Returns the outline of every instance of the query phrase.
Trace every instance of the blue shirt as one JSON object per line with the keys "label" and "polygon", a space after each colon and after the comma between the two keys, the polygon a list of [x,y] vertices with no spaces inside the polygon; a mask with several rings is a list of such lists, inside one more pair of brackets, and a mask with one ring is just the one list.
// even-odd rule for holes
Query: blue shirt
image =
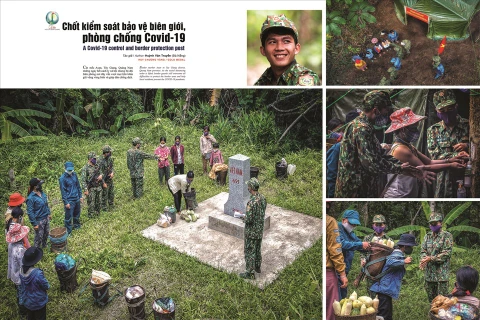
{"label": "blue shirt", "polygon": [[326,162],[327,166],[327,180],[328,184],[327,189],[327,198],[334,198],[335,188],[335,183],[337,178],[338,168],[338,164],[340,149],[340,142],[333,145],[327,152],[327,158]]}
{"label": "blue shirt", "polygon": [[33,190],[28,196],[26,201],[27,205],[27,213],[30,221],[34,227],[37,226],[38,222],[46,218],[50,215],[50,209],[48,205],[48,198],[46,194],[42,192],[40,196],[36,194]]}
{"label": "blue shirt", "polygon": [[382,272],[392,268],[391,272],[386,273],[378,282],[376,282],[371,286],[370,291],[387,295],[395,299],[398,299],[400,291],[402,278],[403,278],[406,271],[404,267],[404,261],[405,257],[403,252],[399,249],[395,249],[387,258],[384,266]]}
{"label": "blue shirt", "polygon": [[21,281],[19,293],[19,303],[25,307],[30,310],[38,310],[42,308],[47,304],[48,300],[47,290],[51,287],[48,281],[45,277],[42,270],[35,268],[30,268],[25,275],[21,269],[20,273],[20,281]]}
{"label": "blue shirt", "polygon": [[353,231],[349,233],[347,231],[344,227],[341,221],[337,223],[338,225],[340,233],[340,237],[342,248],[342,252],[346,266],[345,272],[348,274],[354,257],[354,251],[356,250],[358,251],[363,250],[363,245],[361,240],[357,237]]}
{"label": "blue shirt", "polygon": [[70,175],[68,173],[64,172],[62,176],[59,178],[59,182],[62,199],[65,206],[69,203],[74,203],[78,201],[82,197],[82,193],[80,185],[79,180],[75,172]]}

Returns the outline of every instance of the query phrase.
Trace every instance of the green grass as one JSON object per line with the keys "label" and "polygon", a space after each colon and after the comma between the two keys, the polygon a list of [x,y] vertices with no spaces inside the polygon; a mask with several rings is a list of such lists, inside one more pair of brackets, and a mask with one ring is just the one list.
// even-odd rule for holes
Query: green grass
{"label": "green grass", "polygon": [[[201,132],[193,127],[175,127],[167,120],[161,126],[154,126],[152,122],[145,122],[140,126],[130,128],[117,136],[106,138],[49,137],[48,141],[41,144],[23,145],[8,144],[0,149],[2,176],[11,167],[15,167],[18,190],[25,194],[29,178],[37,176],[45,180],[44,189],[49,196],[53,215],[51,227],[63,226],[63,208],[58,187],[58,178],[63,172],[63,163],[68,160],[74,161],[77,173],[87,160],[88,151],[100,152],[102,146],[108,144],[114,148],[115,168],[116,207],[113,212],[102,213],[99,218],[87,220],[86,215],[86,205],[82,210],[82,228],[74,233],[68,240],[68,252],[80,262],[78,272],[78,280],[81,287],[88,282],[92,269],[105,271],[112,276],[111,295],[135,284],[142,285],[147,290],[146,309],[147,313],[151,311],[151,304],[156,296],[171,296],[177,304],[176,316],[180,319],[214,318],[223,319],[280,319],[291,318],[320,319],[322,312],[321,281],[322,259],[321,240],[302,253],[295,262],[285,268],[274,282],[262,290],[241,279],[237,275],[220,271],[197,260],[141,236],[141,231],[154,223],[165,206],[174,204],[172,197],[166,186],[159,186],[156,161],[145,160],[145,176],[144,197],[132,202],[129,175],[126,166],[126,153],[134,136],[141,136],[145,143],[143,150],[154,153],[160,135],[166,135],[169,146],[177,134],[181,135],[186,152],[186,170],[193,170],[197,174],[193,185],[197,191],[197,201],[202,201],[224,191],[228,191],[228,187],[217,187],[206,177],[200,175],[202,165],[199,153],[198,140]],[[228,145],[220,145],[225,159],[240,152],[251,157],[251,165],[260,167],[261,190],[269,203],[321,218],[321,155],[319,151],[305,150],[289,154],[275,155],[262,151],[262,146],[244,145],[234,140]],[[128,319],[128,311],[120,296],[104,308],[93,305],[91,291],[89,286],[82,295],[61,293],[53,264],[55,255],[47,249],[38,267],[42,268],[51,285],[47,309],[48,319]],[[14,318],[16,314],[15,293],[13,284],[3,273],[0,283],[3,289],[0,294],[3,306],[0,310],[0,319]],[[285,181],[275,179],[275,165],[282,157],[297,165],[297,172]],[[0,260],[6,271],[7,255],[4,241],[0,253]],[[6,203],[9,191],[5,180],[0,180],[0,186]],[[29,238],[33,244],[33,232]]]}
{"label": "green grass", "polygon": [[[413,260],[411,267],[407,271],[403,279],[399,299],[393,301],[393,319],[428,319],[428,315],[430,308],[426,292],[424,288],[424,271],[418,269],[419,258],[420,254],[420,246],[417,246],[411,256]],[[464,252],[453,252],[451,258],[449,282],[449,291],[454,288],[456,270],[463,266],[469,265],[480,271],[480,248],[475,246]],[[355,290],[359,296],[367,295],[366,281],[363,281],[356,290],[353,286],[353,282],[360,272],[360,255],[356,252],[352,265],[352,267],[348,276],[349,282],[348,296]],[[478,289],[472,294],[480,299],[480,293]]]}

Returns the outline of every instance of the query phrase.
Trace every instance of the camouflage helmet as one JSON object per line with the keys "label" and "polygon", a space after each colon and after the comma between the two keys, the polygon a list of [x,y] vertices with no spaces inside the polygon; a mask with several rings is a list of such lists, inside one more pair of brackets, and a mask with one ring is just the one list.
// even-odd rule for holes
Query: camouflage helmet
{"label": "camouflage helmet", "polygon": [[384,216],[379,214],[380,215],[375,215],[373,218],[373,223],[386,223],[386,220]]}
{"label": "camouflage helmet", "polygon": [[109,145],[105,145],[102,149],[102,153],[104,154],[110,152],[114,151],[113,150]]}
{"label": "camouflage helmet", "polygon": [[388,107],[392,105],[392,103],[389,95],[387,91],[383,90],[373,90],[369,92],[364,96],[364,97],[362,105],[362,109],[365,111],[369,111],[373,109],[374,108],[384,107]]}
{"label": "camouflage helmet", "polygon": [[140,138],[139,137],[135,137],[134,139],[133,137],[132,143],[134,146],[138,144],[142,144],[142,142]]}
{"label": "camouflage helmet", "polygon": [[436,55],[434,57],[433,55],[432,61],[433,59],[433,63],[432,63],[434,67],[438,67],[440,65],[441,61],[441,60],[440,56]]}
{"label": "camouflage helmet", "polygon": [[435,92],[433,96],[433,102],[436,109],[437,110],[442,110],[443,108],[447,107],[456,103],[456,99],[455,95],[453,91],[448,89],[443,89]]}
{"label": "camouflage helmet", "polygon": [[256,191],[258,191],[259,187],[259,181],[254,177],[252,178],[245,183],[253,190]]}
{"label": "camouflage helmet", "polygon": [[96,156],[95,152],[91,151],[93,152],[89,152],[88,155],[88,160],[93,159],[91,158],[96,158]]}
{"label": "camouflage helmet", "polygon": [[439,213],[432,212],[430,215],[429,219],[429,223],[431,222],[442,221],[443,219],[442,215],[443,214]]}
{"label": "camouflage helmet", "polygon": [[260,35],[260,38],[263,44],[263,38],[266,30],[273,27],[278,27],[292,30],[294,34],[295,43],[296,42],[298,42],[298,33],[297,29],[292,21],[287,18],[284,14],[280,14],[282,15],[267,15],[267,19],[263,22]]}

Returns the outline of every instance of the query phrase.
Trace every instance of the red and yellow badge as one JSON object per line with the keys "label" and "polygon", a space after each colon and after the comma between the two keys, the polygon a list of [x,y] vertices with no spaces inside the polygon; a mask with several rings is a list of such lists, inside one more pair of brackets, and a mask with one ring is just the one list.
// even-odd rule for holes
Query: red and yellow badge
{"label": "red and yellow badge", "polygon": [[301,86],[313,86],[314,84],[314,80],[313,76],[307,74],[307,75],[300,76],[298,80],[298,84]]}

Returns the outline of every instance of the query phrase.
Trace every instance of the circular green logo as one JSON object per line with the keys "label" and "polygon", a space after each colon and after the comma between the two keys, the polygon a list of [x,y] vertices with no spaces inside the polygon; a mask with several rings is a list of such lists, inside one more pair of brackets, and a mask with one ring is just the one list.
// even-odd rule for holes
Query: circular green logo
{"label": "circular green logo", "polygon": [[58,23],[59,19],[58,13],[53,11],[51,11],[47,13],[46,18],[46,22],[51,25]]}

